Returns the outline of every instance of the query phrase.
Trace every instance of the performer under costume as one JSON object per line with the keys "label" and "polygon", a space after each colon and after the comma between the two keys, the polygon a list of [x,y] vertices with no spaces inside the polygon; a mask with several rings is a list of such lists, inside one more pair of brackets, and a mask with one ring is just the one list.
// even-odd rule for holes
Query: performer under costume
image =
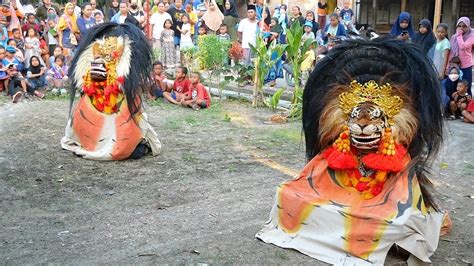
{"label": "performer under costume", "polygon": [[[130,24],[105,23],[90,29],[89,32],[81,42],[71,65],[72,86],[71,97],[71,111],[65,134],[61,141],[62,147],[73,152],[77,155],[87,159],[100,160],[121,160],[129,158],[139,158],[151,151],[153,155],[159,154],[161,146],[156,133],[148,122],[147,117],[143,110],[140,96],[142,89],[140,85],[146,82],[151,71],[151,50],[145,37],[138,28]],[[80,89],[81,97],[74,109],[72,106],[76,89]]]}
{"label": "performer under costume", "polygon": [[389,249],[395,244],[412,254],[408,260],[430,262],[429,258],[436,250],[443,221],[449,222],[449,217],[443,218],[429,191],[431,184],[426,176],[427,164],[437,152],[442,140],[442,121],[440,109],[439,83],[428,59],[418,47],[395,40],[378,40],[371,41],[359,40],[348,41],[332,49],[328,55],[317,64],[306,85],[303,98],[303,127],[305,133],[307,156],[310,160],[298,178],[281,184],[278,188],[270,219],[256,237],[268,243],[272,243],[281,247],[294,249],[325,262],[340,265],[383,264]]}

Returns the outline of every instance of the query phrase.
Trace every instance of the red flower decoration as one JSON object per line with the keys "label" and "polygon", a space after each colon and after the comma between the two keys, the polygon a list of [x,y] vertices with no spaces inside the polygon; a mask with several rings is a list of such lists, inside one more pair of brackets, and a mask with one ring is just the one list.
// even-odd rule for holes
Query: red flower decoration
{"label": "red flower decoration", "polygon": [[122,76],[118,77],[117,76],[117,81],[121,84],[123,85],[124,83],[124,77]]}

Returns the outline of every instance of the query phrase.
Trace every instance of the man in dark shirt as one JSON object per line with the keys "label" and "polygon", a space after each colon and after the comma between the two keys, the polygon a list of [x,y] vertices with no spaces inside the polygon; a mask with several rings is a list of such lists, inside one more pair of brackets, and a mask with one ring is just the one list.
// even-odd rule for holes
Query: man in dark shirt
{"label": "man in dark shirt", "polygon": [[182,0],[175,0],[175,5],[170,7],[167,12],[169,13],[172,18],[173,22],[173,28],[175,35],[174,42],[175,40],[175,45],[179,45],[180,41],[181,33],[177,28],[179,25],[180,29],[182,26],[181,17],[184,13],[185,15],[185,10],[183,9]]}

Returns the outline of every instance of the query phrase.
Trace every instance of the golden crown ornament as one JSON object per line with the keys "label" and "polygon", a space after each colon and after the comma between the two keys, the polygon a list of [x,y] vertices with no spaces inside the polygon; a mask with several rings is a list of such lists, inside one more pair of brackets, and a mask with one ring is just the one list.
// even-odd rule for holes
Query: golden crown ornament
{"label": "golden crown ornament", "polygon": [[354,108],[363,103],[370,102],[378,106],[383,111],[385,115],[391,118],[399,113],[403,106],[403,100],[398,96],[392,95],[392,86],[388,83],[380,86],[373,80],[368,81],[363,85],[354,80],[350,84],[350,91],[341,93],[339,96],[339,106],[347,116],[350,114]]}

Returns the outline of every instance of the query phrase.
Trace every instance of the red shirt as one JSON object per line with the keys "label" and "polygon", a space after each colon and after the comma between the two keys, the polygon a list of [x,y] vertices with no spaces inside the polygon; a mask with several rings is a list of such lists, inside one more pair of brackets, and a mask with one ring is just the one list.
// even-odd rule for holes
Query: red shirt
{"label": "red shirt", "polygon": [[206,106],[209,107],[210,105],[210,98],[209,94],[205,88],[201,83],[199,83],[194,86],[191,83],[191,95],[193,99],[197,98],[198,99],[206,101]]}
{"label": "red shirt", "polygon": [[24,24],[23,23],[22,30],[24,34],[25,32],[27,37],[27,32],[30,27],[34,28],[37,32],[37,34],[40,34],[42,31],[39,25],[40,24],[32,24],[28,22]]}
{"label": "red shirt", "polygon": [[177,79],[174,81],[173,88],[177,93],[187,94],[190,92],[190,88],[191,84],[189,80],[185,78],[186,79],[184,79],[180,81]]}
{"label": "red shirt", "polygon": [[474,112],[474,99],[471,99],[468,105],[467,106],[466,110],[469,112]]}

